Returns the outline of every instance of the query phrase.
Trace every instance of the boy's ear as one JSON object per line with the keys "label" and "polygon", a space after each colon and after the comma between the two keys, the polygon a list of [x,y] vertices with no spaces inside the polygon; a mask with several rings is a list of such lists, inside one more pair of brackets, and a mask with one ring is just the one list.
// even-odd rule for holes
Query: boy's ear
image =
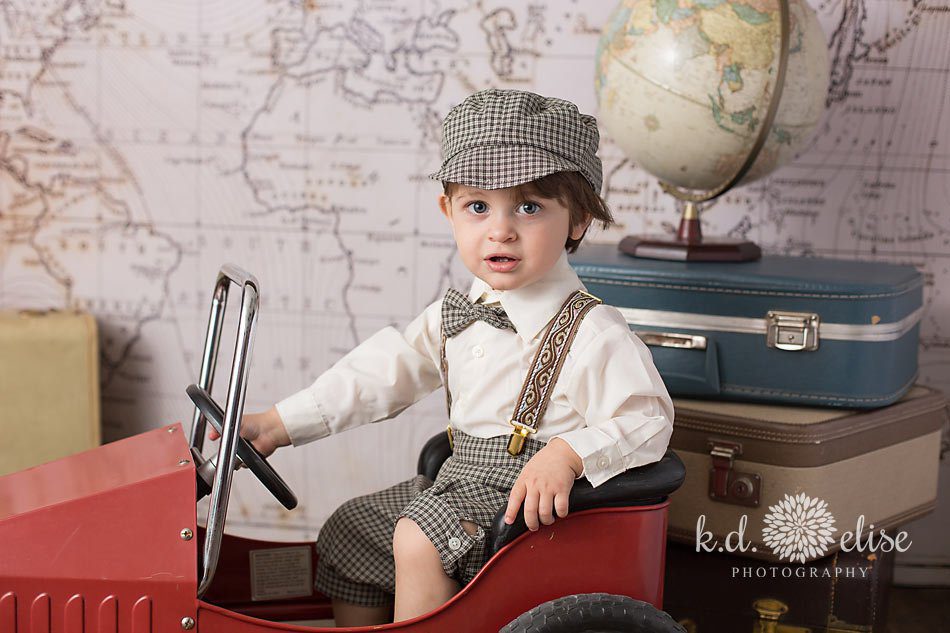
{"label": "boy's ear", "polygon": [[442,213],[447,219],[451,219],[451,207],[450,198],[444,194],[440,194],[438,201],[440,209]]}
{"label": "boy's ear", "polygon": [[585,234],[593,220],[593,216],[588,212],[585,216],[585,220],[572,226],[569,236],[573,240],[580,240]]}

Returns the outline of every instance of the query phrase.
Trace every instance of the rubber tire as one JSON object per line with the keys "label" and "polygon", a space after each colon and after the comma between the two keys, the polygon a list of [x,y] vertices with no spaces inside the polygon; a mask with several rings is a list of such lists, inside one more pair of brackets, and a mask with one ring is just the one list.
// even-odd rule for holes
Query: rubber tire
{"label": "rubber tire", "polygon": [[647,603],[625,596],[602,593],[570,595],[544,603],[523,614],[501,629],[500,633],[685,633],[685,629],[664,612]]}

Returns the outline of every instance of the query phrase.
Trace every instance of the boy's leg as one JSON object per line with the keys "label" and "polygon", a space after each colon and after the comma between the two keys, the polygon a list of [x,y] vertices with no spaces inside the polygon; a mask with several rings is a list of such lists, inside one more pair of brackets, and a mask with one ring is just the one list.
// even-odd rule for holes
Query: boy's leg
{"label": "boy's leg", "polygon": [[337,627],[352,627],[390,623],[390,605],[382,605],[374,607],[367,607],[346,602],[336,599],[332,600],[334,620]]}
{"label": "boy's leg", "polygon": [[[446,574],[438,552],[433,544],[418,525],[411,519],[403,517],[396,524],[393,540],[396,573],[395,578],[395,597],[394,622],[410,619],[428,612],[443,604],[459,591],[459,583]],[[470,534],[475,533],[475,525],[463,520],[462,525]]]}
{"label": "boy's leg", "polygon": [[315,588],[333,601],[335,619],[338,626],[355,626],[391,622],[392,598],[395,591],[395,567],[392,553],[394,522],[403,508],[433,483],[420,476],[379,492],[352,499],[341,505],[328,519],[321,529],[317,543],[318,558],[315,579]]}

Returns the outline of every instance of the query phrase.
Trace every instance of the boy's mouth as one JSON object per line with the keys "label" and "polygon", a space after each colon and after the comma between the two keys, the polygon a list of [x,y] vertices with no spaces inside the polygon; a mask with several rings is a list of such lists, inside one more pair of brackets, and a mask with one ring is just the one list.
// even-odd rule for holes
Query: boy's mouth
{"label": "boy's mouth", "polygon": [[509,272],[515,269],[520,262],[520,259],[503,255],[493,255],[484,259],[489,268],[494,272]]}

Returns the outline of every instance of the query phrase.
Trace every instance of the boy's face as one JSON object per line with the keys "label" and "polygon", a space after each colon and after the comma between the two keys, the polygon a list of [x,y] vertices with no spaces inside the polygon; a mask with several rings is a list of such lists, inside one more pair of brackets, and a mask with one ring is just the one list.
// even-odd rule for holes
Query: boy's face
{"label": "boy's face", "polygon": [[580,239],[592,219],[588,216],[584,223],[571,227],[569,210],[557,200],[537,197],[523,198],[516,187],[492,190],[484,190],[459,184],[451,198],[441,194],[439,201],[442,212],[450,221],[462,261],[471,272],[497,290],[512,290],[528,285],[544,276],[554,265],[564,250],[567,238]]}

